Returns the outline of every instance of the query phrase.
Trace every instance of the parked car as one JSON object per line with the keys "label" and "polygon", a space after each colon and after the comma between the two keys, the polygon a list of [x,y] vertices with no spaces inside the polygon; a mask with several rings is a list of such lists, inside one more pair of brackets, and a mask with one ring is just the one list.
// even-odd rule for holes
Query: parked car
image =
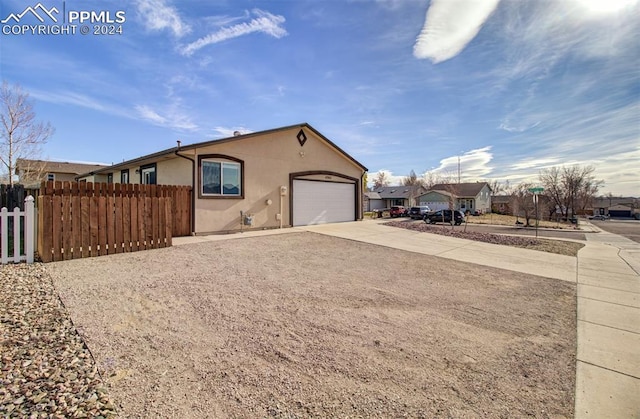
{"label": "parked car", "polygon": [[423,219],[425,214],[431,212],[429,206],[415,206],[410,208],[409,212],[409,216],[413,219]]}
{"label": "parked car", "polygon": [[434,224],[438,222],[450,223],[451,224],[460,225],[464,220],[464,215],[461,211],[455,210],[437,210],[439,211],[432,212],[425,215],[423,219],[426,223],[430,224]]}
{"label": "parked car", "polygon": [[407,210],[404,206],[392,206],[390,210],[390,217],[392,218],[397,217],[401,217],[406,215],[408,211]]}
{"label": "parked car", "polygon": [[592,220],[608,220],[609,218],[610,217],[606,215],[602,215],[598,214],[599,215],[590,216],[589,219]]}

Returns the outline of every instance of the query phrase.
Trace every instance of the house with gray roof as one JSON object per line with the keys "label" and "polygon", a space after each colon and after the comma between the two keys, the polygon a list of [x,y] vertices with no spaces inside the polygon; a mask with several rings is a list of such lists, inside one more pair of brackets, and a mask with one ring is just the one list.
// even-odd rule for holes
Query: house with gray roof
{"label": "house with gray roof", "polygon": [[387,186],[375,188],[371,191],[375,193],[379,196],[379,200],[385,205],[380,208],[389,208],[393,206],[399,206],[410,207],[418,204],[417,197],[427,191],[423,186],[415,185],[410,185],[408,186]]}
{"label": "house with gray roof", "polygon": [[491,188],[487,182],[476,182],[474,183],[464,183],[436,184],[431,187],[430,190],[418,197],[418,203],[421,205],[428,205],[432,211],[443,209],[448,209],[452,206],[457,210],[474,212],[487,213],[491,212]]}

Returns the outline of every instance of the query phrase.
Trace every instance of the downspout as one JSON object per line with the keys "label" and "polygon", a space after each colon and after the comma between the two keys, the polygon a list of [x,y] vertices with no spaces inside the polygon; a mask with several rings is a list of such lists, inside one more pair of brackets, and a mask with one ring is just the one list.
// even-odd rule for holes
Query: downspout
{"label": "downspout", "polygon": [[195,168],[195,160],[179,153],[181,146],[181,142],[179,139],[177,142],[177,149],[175,152],[175,156],[181,157],[190,161],[192,169],[192,185],[191,208],[191,235],[195,237],[195,220],[196,216],[195,211]]}

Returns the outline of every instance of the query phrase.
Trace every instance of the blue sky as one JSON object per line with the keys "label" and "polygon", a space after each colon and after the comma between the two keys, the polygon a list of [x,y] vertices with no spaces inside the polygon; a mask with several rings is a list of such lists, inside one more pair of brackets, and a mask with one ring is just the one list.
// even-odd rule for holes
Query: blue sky
{"label": "blue sky", "polygon": [[[459,157],[463,180],[534,181],[541,169],[556,165],[595,165],[597,178],[606,181],[602,193],[640,196],[640,4],[639,0],[364,0],[194,1],[142,0],[126,2],[41,0],[46,10],[85,11],[125,12],[121,35],[59,35],[5,34],[7,22],[0,37],[0,71],[3,79],[30,92],[38,118],[50,122],[57,131],[44,148],[43,159],[115,163],[174,146],[179,138],[185,144],[230,136],[234,131],[251,132],[308,122],[370,169],[369,180],[383,170],[397,183],[413,169],[419,175],[429,171],[456,176]],[[1,20],[39,2],[0,0]],[[39,24],[32,15],[24,15],[19,24]]]}

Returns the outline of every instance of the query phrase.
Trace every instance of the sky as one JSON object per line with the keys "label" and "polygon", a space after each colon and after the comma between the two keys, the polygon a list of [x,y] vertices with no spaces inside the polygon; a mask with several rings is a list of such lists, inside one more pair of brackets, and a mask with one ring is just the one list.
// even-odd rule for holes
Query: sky
{"label": "sky", "polygon": [[[39,120],[50,122],[56,131],[43,148],[42,159],[113,164],[175,146],[178,139],[183,145],[231,136],[234,131],[249,133],[307,122],[369,169],[369,181],[383,170],[394,185],[411,171],[457,177],[458,163],[462,181],[536,182],[541,170],[555,166],[594,165],[596,178],[605,181],[600,193],[640,197],[640,0],[254,0],[184,1],[0,0],[0,73],[3,80],[28,92]],[[27,26],[45,26],[45,32],[33,33]],[[27,9],[30,5],[43,22]]]}

